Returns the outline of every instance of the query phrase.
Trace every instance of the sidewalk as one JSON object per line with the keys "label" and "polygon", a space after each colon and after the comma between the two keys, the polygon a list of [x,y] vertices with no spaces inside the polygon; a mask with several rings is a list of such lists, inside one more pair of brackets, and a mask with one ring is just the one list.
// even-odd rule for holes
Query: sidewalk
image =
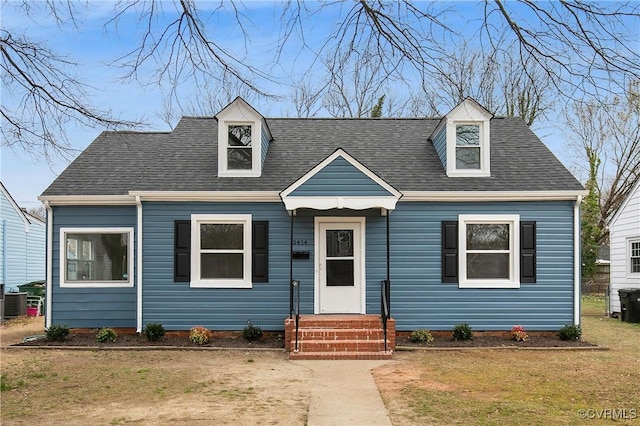
{"label": "sidewalk", "polygon": [[369,425],[373,426],[380,425],[391,426],[391,422],[381,398],[370,370],[392,361],[364,361],[360,360],[348,361],[332,361],[291,361],[295,364],[308,369],[312,371],[311,394],[307,426]]}

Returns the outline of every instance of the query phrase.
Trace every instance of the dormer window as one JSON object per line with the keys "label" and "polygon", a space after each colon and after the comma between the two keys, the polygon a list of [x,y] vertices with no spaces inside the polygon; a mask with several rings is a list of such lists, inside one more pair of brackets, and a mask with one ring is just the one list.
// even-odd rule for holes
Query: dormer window
{"label": "dormer window", "polygon": [[218,177],[260,177],[269,145],[272,139],[270,131],[263,117],[252,107],[240,98],[237,98],[216,115],[218,122]]}
{"label": "dormer window", "polygon": [[467,98],[444,117],[429,136],[446,171],[447,177],[490,177],[490,123],[493,115],[472,99]]}
{"label": "dormer window", "polygon": [[481,161],[480,124],[456,124],[456,170],[472,169],[477,170],[481,169]]}
{"label": "dormer window", "polygon": [[227,128],[228,129],[227,152],[227,170],[251,170],[253,167],[253,161],[252,130],[253,126],[250,124],[229,124]]}

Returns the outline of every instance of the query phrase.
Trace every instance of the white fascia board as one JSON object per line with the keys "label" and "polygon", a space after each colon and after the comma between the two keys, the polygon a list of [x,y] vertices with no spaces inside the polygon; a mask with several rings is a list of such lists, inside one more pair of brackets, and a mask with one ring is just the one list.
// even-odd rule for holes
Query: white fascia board
{"label": "white fascia board", "polygon": [[398,200],[394,197],[348,197],[338,196],[336,197],[326,196],[308,197],[287,197],[282,199],[286,209],[290,211],[300,208],[308,208],[317,210],[344,209],[363,210],[373,208],[380,208],[388,210],[394,210]]}
{"label": "white fascia board", "polygon": [[341,148],[339,148],[330,155],[292,184],[280,193],[283,199],[288,196],[297,189],[332,162],[339,157],[343,158],[358,170],[391,194],[397,199],[401,197],[402,193],[393,187],[365,166]]}
{"label": "white fascia board", "polygon": [[136,198],[129,195],[66,195],[64,196],[39,196],[38,199],[43,202],[48,202],[50,206],[79,205],[136,205]]}
{"label": "white fascia board", "polygon": [[453,192],[435,191],[403,191],[402,202],[413,202],[426,201],[435,202],[439,201],[444,202],[469,202],[492,201],[552,201],[575,200],[579,197],[586,195],[588,191],[457,191]]}
{"label": "white fascia board", "polygon": [[129,191],[130,197],[139,197],[143,201],[195,201],[226,202],[281,202],[278,191]]}

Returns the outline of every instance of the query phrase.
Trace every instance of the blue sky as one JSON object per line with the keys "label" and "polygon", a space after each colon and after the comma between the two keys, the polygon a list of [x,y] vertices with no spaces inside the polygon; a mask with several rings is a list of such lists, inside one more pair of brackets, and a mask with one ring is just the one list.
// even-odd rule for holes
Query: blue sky
{"label": "blue sky", "polygon": [[[132,50],[139,42],[142,29],[135,13],[125,14],[116,24],[104,25],[113,14],[115,2],[105,1],[91,1],[88,8],[78,8],[77,29],[69,23],[60,27],[49,17],[38,12],[38,7],[33,7],[33,17],[26,16],[8,3],[2,2],[2,27],[16,33],[23,31],[32,39],[45,42],[52,48],[80,64],[74,71],[80,79],[93,85],[88,97],[91,104],[103,110],[110,110],[121,119],[142,120],[147,124],[140,130],[168,130],[170,126],[159,117],[166,93],[164,88],[120,81],[122,71],[105,65]],[[208,23],[210,33],[234,55],[277,76],[275,82],[262,82],[267,91],[283,95],[290,91],[291,75],[308,70],[311,54],[296,47],[298,43],[289,43],[289,48],[279,63],[269,62],[273,56],[273,50],[281,36],[279,24],[281,11],[274,8],[273,3],[246,2],[244,12],[255,24],[249,42],[245,45],[237,25],[229,16],[213,10],[219,6],[218,2],[197,3],[205,15],[216,12]],[[0,158],[1,180],[20,206],[31,208],[40,204],[37,198],[68,164],[64,159],[57,159],[49,166],[44,159],[18,149],[13,151],[3,146]],[[316,47],[322,38],[314,38],[316,34],[327,34],[337,14],[341,14],[351,3],[342,3],[327,9],[325,13],[312,16],[304,22],[306,42]],[[566,163],[570,158],[553,123],[542,123],[534,129],[555,154]],[[295,111],[289,102],[259,99],[253,104],[264,116],[293,116]],[[441,3],[442,8],[455,6],[455,11],[447,23],[458,27],[461,32],[467,31],[470,21],[464,17],[470,9],[483,6],[479,3]],[[83,150],[103,129],[78,128],[70,124],[66,130],[75,149]],[[175,7],[172,3],[163,3],[164,17],[171,19]],[[185,85],[182,89],[185,96],[195,96],[199,89]],[[2,103],[10,107],[14,100],[6,92],[2,94]]]}

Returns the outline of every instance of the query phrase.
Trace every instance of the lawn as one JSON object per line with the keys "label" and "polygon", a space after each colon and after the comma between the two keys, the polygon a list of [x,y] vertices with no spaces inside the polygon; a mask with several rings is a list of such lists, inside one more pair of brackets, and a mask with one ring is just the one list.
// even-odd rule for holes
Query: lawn
{"label": "lawn", "polygon": [[590,295],[583,300],[583,335],[585,340],[609,347],[608,351],[548,351],[498,350],[466,352],[424,352],[396,353],[396,362],[377,369],[374,374],[383,398],[395,425],[434,424],[478,424],[482,425],[503,424],[533,425],[548,424],[589,424],[610,423],[613,417],[627,424],[638,424],[640,417],[640,324],[623,323],[603,315],[604,300]]}
{"label": "lawn", "polygon": [[[287,361],[282,353],[237,351],[87,351],[30,349],[1,351],[1,424],[142,424],[273,424],[304,425],[306,421],[310,398],[311,371]],[[394,425],[451,424],[608,424],[614,416],[624,424],[637,424],[640,413],[640,324],[630,324],[598,314],[604,305],[603,300],[590,296],[583,299],[583,339],[608,347],[608,351],[547,351],[509,350],[405,352],[396,353],[395,360],[373,371],[375,378]]]}

